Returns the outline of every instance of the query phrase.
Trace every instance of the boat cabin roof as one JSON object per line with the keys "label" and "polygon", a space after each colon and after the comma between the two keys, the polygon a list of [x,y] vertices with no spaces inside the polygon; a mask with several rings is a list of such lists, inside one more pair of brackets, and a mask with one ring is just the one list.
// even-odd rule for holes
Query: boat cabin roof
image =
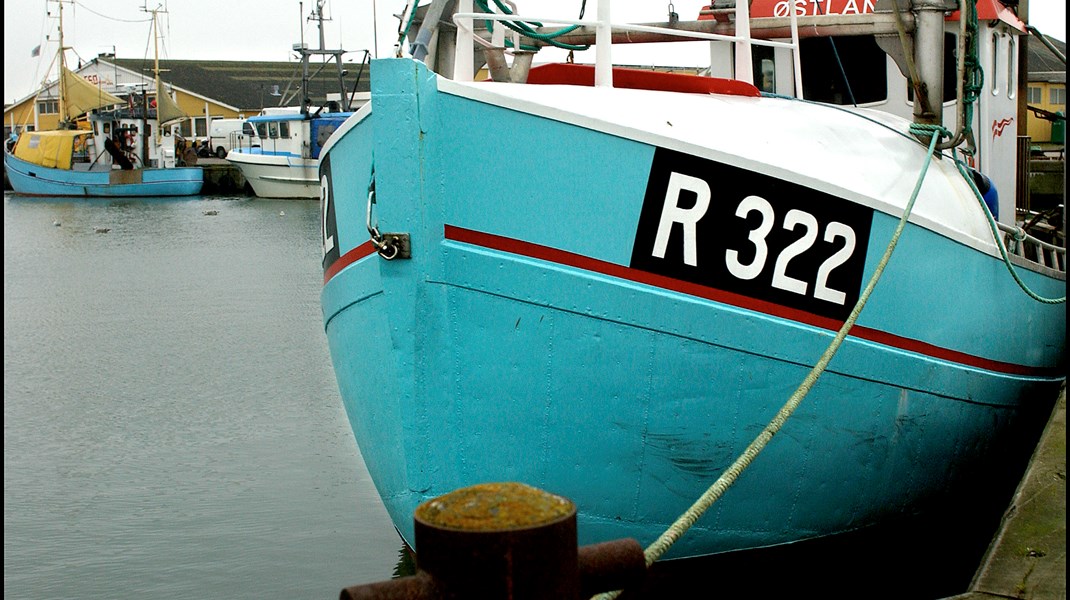
{"label": "boat cabin roof", "polygon": [[[287,121],[301,121],[307,118],[311,119],[313,112],[310,112],[308,116],[298,113],[271,114],[267,115],[259,115],[247,118],[247,121],[251,123]],[[335,112],[333,113],[322,113],[319,118],[334,118],[343,119],[353,114],[353,112]]]}
{"label": "boat cabin roof", "polygon": [[84,130],[52,130],[48,131],[35,131],[22,133],[19,137],[13,153],[19,159],[46,167],[65,169],[71,169],[73,151],[84,149],[86,142],[85,138],[93,135],[92,131]]}
{"label": "boat cabin roof", "polygon": [[[873,12],[878,0],[823,0],[811,2],[796,2],[797,10],[805,11],[800,16],[868,14]],[[982,21],[1002,21],[1022,32],[1026,31],[1026,26],[1013,11],[998,0],[977,0],[978,19]],[[753,0],[750,6],[750,17],[788,17],[786,10],[787,3],[782,0]],[[957,10],[946,15],[945,21],[959,21],[961,11]],[[699,16],[699,20],[709,20],[717,18],[712,14],[706,13]]]}

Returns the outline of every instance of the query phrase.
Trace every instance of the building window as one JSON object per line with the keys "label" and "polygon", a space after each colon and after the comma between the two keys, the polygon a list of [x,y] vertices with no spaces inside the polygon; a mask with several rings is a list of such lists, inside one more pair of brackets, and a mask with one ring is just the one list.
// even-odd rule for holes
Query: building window
{"label": "building window", "polygon": [[1028,93],[1027,102],[1031,104],[1040,104],[1042,101],[1042,88],[1038,86],[1028,86]]}
{"label": "building window", "polygon": [[1066,100],[1065,87],[1054,87],[1049,88],[1049,94],[1050,104],[1055,105],[1066,105]]}
{"label": "building window", "polygon": [[59,105],[58,100],[45,100],[37,102],[38,112],[40,114],[59,114]]}

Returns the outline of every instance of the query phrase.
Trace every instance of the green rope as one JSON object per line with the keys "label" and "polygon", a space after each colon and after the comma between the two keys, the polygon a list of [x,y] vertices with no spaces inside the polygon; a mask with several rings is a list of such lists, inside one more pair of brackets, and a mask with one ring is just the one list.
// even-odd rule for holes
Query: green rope
{"label": "green rope", "polygon": [[[553,39],[578,29],[580,25],[571,25],[549,33],[540,33],[524,22],[502,21],[504,26],[526,37],[542,41],[559,48],[582,51],[589,49],[589,45],[576,45],[559,42]],[[514,14],[511,9],[499,0],[494,0],[497,7],[505,14]],[[476,0],[476,4],[485,12],[492,13],[487,0]],[[521,48],[527,50],[537,50],[539,47],[522,45]],[[486,24],[488,30],[493,31],[493,22],[488,20]],[[586,0],[584,0],[581,10],[581,19],[585,6]],[[542,23],[532,23],[536,26],[542,26]],[[511,41],[507,41],[506,45],[511,45]]]}
{"label": "green rope", "polygon": [[[963,122],[968,130],[972,127],[975,104],[979,98],[984,88],[984,74],[980,62],[978,44],[978,16],[975,2],[967,2],[968,9],[966,31],[966,55],[964,59],[964,77],[961,102],[964,113]],[[972,140],[971,140],[970,151],[965,154],[972,154]]]}
{"label": "green rope", "polygon": [[[904,229],[919,193],[939,139],[950,134],[944,127],[933,125],[912,126],[913,133],[928,133],[931,137],[926,158],[909,201],[885,252],[850,314],[818,361],[803,381],[766,427],[726,471],[709,487],[705,493],[656,540],[644,552],[648,567],[658,560],[724,493],[765,447],[798,407],[825,370],[852,328],[885,269]],[[622,589],[595,596],[599,600],[611,600],[621,595]]]}
{"label": "green rope", "polygon": [[[1060,304],[1065,302],[1066,297],[1056,298],[1047,298],[1040,296],[1030,289],[1020,277],[1010,260],[1002,240],[995,220],[970,174],[966,171],[967,167],[962,161],[956,159],[955,162],[959,172],[969,185],[984,211],[996,245],[999,250],[1005,265],[1015,281],[1024,292],[1036,301],[1047,304]],[[1016,240],[1024,240],[1024,231],[1020,238],[1016,233]]]}

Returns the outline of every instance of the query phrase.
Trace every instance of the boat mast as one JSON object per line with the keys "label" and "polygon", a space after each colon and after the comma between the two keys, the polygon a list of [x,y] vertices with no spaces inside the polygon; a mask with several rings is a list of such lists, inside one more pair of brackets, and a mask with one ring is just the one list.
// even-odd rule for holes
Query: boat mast
{"label": "boat mast", "polygon": [[[308,114],[308,107],[310,100],[308,88],[309,82],[309,62],[310,54],[304,41],[304,29],[302,25],[301,30],[301,37],[299,46],[302,62],[302,76],[301,93],[302,97],[301,106],[301,114],[307,118]],[[303,2],[299,3],[300,18],[303,18]]]}
{"label": "boat mast", "polygon": [[[327,50],[325,44],[325,38],[323,10],[323,6],[326,0],[316,0],[316,5],[312,17],[318,22],[319,34],[319,46],[317,50],[309,50],[304,42],[302,26],[301,41],[294,49],[300,52],[302,59],[302,99],[301,114],[307,117],[308,113],[308,107],[311,102],[308,90],[309,80],[309,59],[312,54],[319,54],[333,57],[336,63],[339,88],[341,92],[342,111],[350,111],[350,100],[345,88],[344,79],[345,72],[342,67],[342,56],[345,50]],[[303,1],[300,5],[303,15]]]}
{"label": "boat mast", "polygon": [[[154,133],[156,143],[159,144],[161,137],[159,113],[161,104],[160,105],[161,85],[158,52],[158,44],[157,13],[159,9],[159,5],[151,11],[152,17],[152,24],[154,47],[154,84],[156,101],[157,121],[156,131]],[[143,135],[146,158],[148,157],[148,151],[147,146],[148,136]],[[148,107],[146,103],[143,107],[146,120]]]}
{"label": "boat mast", "polygon": [[67,123],[66,108],[66,82],[65,73],[66,69],[65,64],[65,54],[63,30],[63,6],[64,2],[74,0],[49,0],[57,2],[59,9],[59,61],[60,65],[59,74],[59,111],[61,124]]}

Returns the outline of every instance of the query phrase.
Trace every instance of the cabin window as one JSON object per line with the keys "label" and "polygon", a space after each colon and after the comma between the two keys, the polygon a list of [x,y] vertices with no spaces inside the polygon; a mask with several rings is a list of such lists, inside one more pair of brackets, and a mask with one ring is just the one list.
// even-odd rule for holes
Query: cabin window
{"label": "cabin window", "polygon": [[1007,52],[1007,92],[1008,98],[1014,98],[1016,95],[1016,73],[1017,61],[1015,55],[1015,39],[1012,37],[1008,37]]}
{"label": "cabin window", "polygon": [[268,122],[268,137],[272,139],[276,139],[279,137],[278,124],[277,122]]}
{"label": "cabin window", "polygon": [[873,36],[839,36],[826,38],[812,38],[800,40],[800,61],[804,97],[808,100],[844,105],[873,103],[887,100],[887,62],[885,53],[880,49]]}
{"label": "cabin window", "polygon": [[103,130],[103,131],[105,135],[110,135],[111,129],[111,124],[106,122],[102,124]]}
{"label": "cabin window", "polygon": [[765,46],[756,46],[752,47],[753,80],[756,87],[763,92],[775,92],[775,67],[774,48]]}
{"label": "cabin window", "polygon": [[992,33],[992,51],[990,64],[992,65],[991,82],[991,91],[992,95],[998,95],[1000,90],[998,85],[999,75],[998,69],[1000,63],[999,59],[1000,35],[997,33]]}
{"label": "cabin window", "polygon": [[279,122],[279,138],[290,138],[289,124],[288,122]]}
{"label": "cabin window", "polygon": [[255,130],[252,124],[247,122],[242,124],[242,131],[243,135],[251,137],[255,136]]}
{"label": "cabin window", "polygon": [[[957,35],[948,33],[944,38],[944,66],[943,89],[943,97],[944,101],[955,100],[957,95],[957,79],[958,75],[957,54]],[[908,76],[907,81],[907,96],[908,102],[912,104],[914,100],[914,93],[912,81]]]}
{"label": "cabin window", "polygon": [[72,156],[72,162],[86,163],[90,161],[89,144],[89,140],[88,136],[78,136],[73,139]]}
{"label": "cabin window", "polygon": [[1066,105],[1066,93],[1065,87],[1060,88],[1056,87],[1051,87],[1049,90],[1049,96],[1050,104],[1055,105]]}
{"label": "cabin window", "polygon": [[259,137],[263,138],[267,138],[268,136],[267,124],[262,122],[260,123],[256,123],[256,127]]}
{"label": "cabin window", "polygon": [[45,100],[37,102],[38,112],[40,114],[59,114],[59,105],[58,100]]}
{"label": "cabin window", "polygon": [[1038,86],[1028,86],[1027,98],[1027,102],[1031,104],[1038,104],[1042,102],[1042,89]]}

